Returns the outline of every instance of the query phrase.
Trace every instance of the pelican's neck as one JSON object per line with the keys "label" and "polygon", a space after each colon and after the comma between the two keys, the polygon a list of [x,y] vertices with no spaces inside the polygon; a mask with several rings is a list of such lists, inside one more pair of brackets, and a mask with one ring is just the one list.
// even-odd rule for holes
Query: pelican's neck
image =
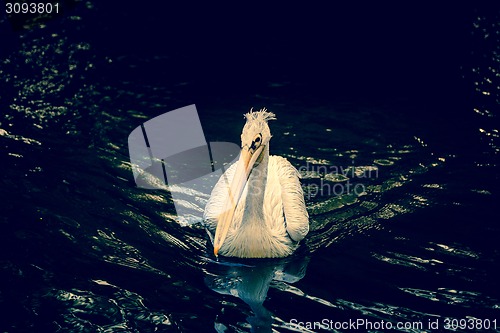
{"label": "pelican's neck", "polygon": [[247,184],[247,194],[244,211],[245,210],[243,223],[255,224],[259,225],[264,223],[264,213],[263,211],[264,197],[267,181],[269,154],[269,145],[267,145],[262,153],[263,155],[262,159],[258,165],[254,166],[250,174]]}

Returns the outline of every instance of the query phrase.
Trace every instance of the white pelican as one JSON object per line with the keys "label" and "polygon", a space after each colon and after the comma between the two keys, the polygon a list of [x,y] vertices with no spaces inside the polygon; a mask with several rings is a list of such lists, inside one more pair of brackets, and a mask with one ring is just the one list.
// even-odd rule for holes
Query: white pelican
{"label": "white pelican", "polygon": [[[213,243],[215,255],[246,258],[270,258],[285,257],[291,254],[309,231],[309,218],[306,210],[303,193],[299,180],[299,173],[285,158],[278,156],[269,156],[269,143],[271,135],[267,121],[276,119],[274,114],[265,109],[255,112],[251,109],[249,113],[245,114],[246,120],[241,136],[241,151],[239,160],[223,174],[213,189],[204,211],[204,217]],[[211,236],[215,229],[215,237]]]}

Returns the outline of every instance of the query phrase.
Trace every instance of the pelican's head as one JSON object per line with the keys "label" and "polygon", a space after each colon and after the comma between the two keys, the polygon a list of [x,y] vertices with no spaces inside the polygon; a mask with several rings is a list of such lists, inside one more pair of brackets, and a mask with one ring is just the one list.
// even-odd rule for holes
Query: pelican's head
{"label": "pelican's head", "polygon": [[241,136],[241,151],[234,176],[229,188],[228,199],[219,217],[214,240],[214,253],[217,257],[218,252],[224,241],[234,216],[235,211],[251,172],[254,167],[262,161],[271,137],[270,130],[267,121],[276,119],[274,113],[269,112],[264,108],[255,112],[251,109],[249,113],[245,114],[246,121]]}
{"label": "pelican's head", "polygon": [[267,146],[271,138],[270,130],[268,124],[268,120],[275,120],[275,113],[269,112],[264,108],[259,111],[254,112],[251,108],[249,113],[245,114],[246,122],[242,132],[241,137],[242,145],[241,143],[242,150],[246,150],[252,153],[256,152],[259,148]]}

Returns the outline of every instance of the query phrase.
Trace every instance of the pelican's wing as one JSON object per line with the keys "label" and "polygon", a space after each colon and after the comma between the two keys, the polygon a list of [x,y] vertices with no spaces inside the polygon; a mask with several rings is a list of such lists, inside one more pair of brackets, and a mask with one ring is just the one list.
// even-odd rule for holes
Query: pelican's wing
{"label": "pelican's wing", "polygon": [[203,218],[206,227],[213,231],[214,231],[217,225],[217,217],[220,215],[228,196],[228,189],[234,177],[235,172],[236,168],[236,162],[227,169],[227,170],[220,178],[212,190],[211,195],[205,207]]}
{"label": "pelican's wing", "polygon": [[[219,216],[222,212],[224,206],[228,198],[230,184],[231,184],[234,177],[237,165],[237,162],[232,164],[220,178],[212,190],[211,195],[205,207],[203,218],[206,229],[207,228],[214,233],[217,226]],[[242,216],[244,204],[247,191],[246,186],[235,212],[235,216]],[[239,224],[234,223],[231,229],[237,228]]]}
{"label": "pelican's wing", "polygon": [[285,158],[278,156],[271,156],[270,163],[270,167],[276,168],[278,178],[281,189],[281,198],[285,220],[286,231],[294,241],[300,241],[306,236],[309,230],[309,217],[306,208],[302,189],[299,178],[300,176],[296,168]]}

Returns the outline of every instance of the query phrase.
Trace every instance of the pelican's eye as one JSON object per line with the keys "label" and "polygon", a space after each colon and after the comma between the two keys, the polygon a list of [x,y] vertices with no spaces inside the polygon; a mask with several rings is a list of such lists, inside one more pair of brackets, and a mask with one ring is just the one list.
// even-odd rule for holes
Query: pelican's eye
{"label": "pelican's eye", "polygon": [[254,151],[261,146],[262,136],[259,132],[259,134],[257,134],[252,142],[250,149]]}

